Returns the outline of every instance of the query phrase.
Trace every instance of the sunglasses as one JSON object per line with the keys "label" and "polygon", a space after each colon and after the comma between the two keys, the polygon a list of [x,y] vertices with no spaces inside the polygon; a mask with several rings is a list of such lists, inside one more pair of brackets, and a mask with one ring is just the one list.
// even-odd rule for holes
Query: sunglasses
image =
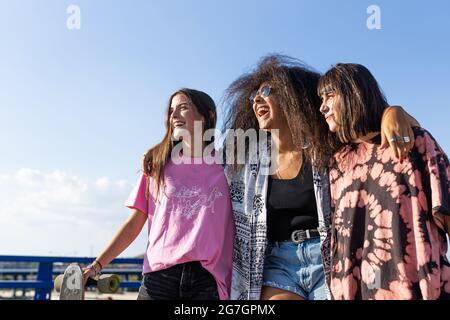
{"label": "sunglasses", "polygon": [[260,90],[256,91],[256,90],[252,92],[249,98],[249,100],[253,103],[255,98],[259,95],[260,96],[264,98],[268,97],[270,95],[271,89],[272,89],[270,85],[264,85]]}

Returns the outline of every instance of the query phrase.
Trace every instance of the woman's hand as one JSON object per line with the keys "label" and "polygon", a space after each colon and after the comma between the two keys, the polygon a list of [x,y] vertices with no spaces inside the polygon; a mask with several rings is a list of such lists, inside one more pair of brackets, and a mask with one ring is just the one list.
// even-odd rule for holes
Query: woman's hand
{"label": "woman's hand", "polygon": [[91,264],[87,267],[82,269],[83,273],[83,286],[85,287],[88,280],[90,278],[94,279],[98,272],[97,269],[94,270],[95,266],[96,267],[95,264]]}
{"label": "woman's hand", "polygon": [[147,220],[147,214],[137,209],[133,209],[130,215],[122,225],[108,245],[101,254],[97,256],[96,260],[85,268],[82,269],[83,273],[84,286],[89,278],[93,278],[107,265],[123,252],[137,237],[141,231]]}
{"label": "woman's hand", "polygon": [[386,109],[382,117],[381,130],[381,146],[386,147],[390,146],[393,150],[396,157],[401,162],[406,159],[409,152],[413,147],[415,142],[412,127],[415,126],[420,126],[416,119],[411,116],[399,106],[391,106]]}

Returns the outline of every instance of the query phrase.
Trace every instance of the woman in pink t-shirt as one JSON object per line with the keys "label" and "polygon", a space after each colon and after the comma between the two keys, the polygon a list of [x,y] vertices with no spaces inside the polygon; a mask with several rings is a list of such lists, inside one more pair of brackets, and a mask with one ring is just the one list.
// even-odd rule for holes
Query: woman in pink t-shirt
{"label": "woman in pink t-shirt", "polygon": [[133,212],[103,252],[88,268],[84,269],[85,279],[94,276],[123,251],[134,241],[148,219],[148,240],[146,253],[144,257],[143,273],[144,277],[139,291],[138,300],[213,299],[229,299],[234,232],[234,223],[228,185],[222,166],[215,158],[213,141],[207,146],[203,138],[206,130],[214,130],[216,122],[216,108],[213,99],[206,93],[190,89],[181,89],[173,94],[169,100],[166,123],[167,130],[164,139],[145,154],[143,161],[143,172],[125,204]]}

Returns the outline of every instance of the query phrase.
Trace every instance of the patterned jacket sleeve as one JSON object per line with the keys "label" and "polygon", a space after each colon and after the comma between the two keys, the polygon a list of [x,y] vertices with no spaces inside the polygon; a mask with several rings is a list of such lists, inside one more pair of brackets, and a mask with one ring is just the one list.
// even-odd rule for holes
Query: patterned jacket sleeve
{"label": "patterned jacket sleeve", "polygon": [[429,185],[429,191],[431,194],[431,205],[433,217],[439,228],[444,229],[444,216],[450,216],[450,165],[448,157],[430,133],[424,129],[420,128],[415,129],[416,137],[416,147],[421,155],[425,163],[425,170],[429,176],[429,181],[423,181]]}

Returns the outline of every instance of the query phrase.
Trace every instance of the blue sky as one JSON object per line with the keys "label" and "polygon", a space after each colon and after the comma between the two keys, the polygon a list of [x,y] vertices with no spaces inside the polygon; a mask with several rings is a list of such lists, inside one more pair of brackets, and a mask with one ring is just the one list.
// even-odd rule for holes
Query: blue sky
{"label": "blue sky", "polygon": [[[366,65],[378,80],[390,103],[402,105],[434,135],[445,151],[449,152],[448,123],[450,111],[447,93],[450,88],[449,74],[450,2],[446,1],[287,0],[279,1],[256,0],[238,1],[122,1],[76,0],[14,1],[0,0],[0,147],[3,153],[0,162],[0,222],[0,253],[86,255],[98,253],[129,213],[122,205],[136,180],[142,153],[161,139],[164,133],[163,116],[169,95],[182,86],[205,90],[219,103],[226,86],[255,64],[262,55],[274,52],[283,53],[300,59],[322,72],[337,62],[356,62]],[[81,30],[68,30],[66,8],[72,4],[78,5],[81,11]],[[381,11],[381,30],[369,30],[366,25],[368,5],[378,5]],[[142,234],[138,241],[125,252],[124,256],[142,253],[145,248],[145,238]]]}

